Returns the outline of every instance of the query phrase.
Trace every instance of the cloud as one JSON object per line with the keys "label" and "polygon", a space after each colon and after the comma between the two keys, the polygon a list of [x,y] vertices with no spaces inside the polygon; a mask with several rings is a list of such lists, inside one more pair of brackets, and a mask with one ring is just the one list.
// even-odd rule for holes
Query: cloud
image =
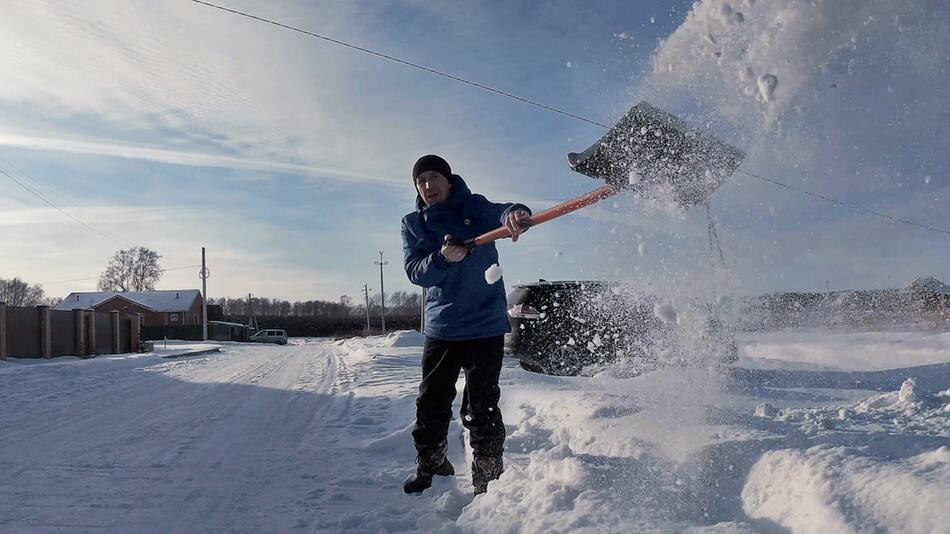
{"label": "cloud", "polygon": [[107,140],[69,139],[27,136],[0,132],[0,146],[40,150],[58,151],[86,155],[105,156],[148,161],[177,165],[197,167],[211,167],[283,173],[316,177],[331,177],[335,180],[363,182],[382,184],[396,184],[395,180],[384,176],[358,173],[348,169],[328,166],[287,163],[216,154],[194,152],[125,144]]}

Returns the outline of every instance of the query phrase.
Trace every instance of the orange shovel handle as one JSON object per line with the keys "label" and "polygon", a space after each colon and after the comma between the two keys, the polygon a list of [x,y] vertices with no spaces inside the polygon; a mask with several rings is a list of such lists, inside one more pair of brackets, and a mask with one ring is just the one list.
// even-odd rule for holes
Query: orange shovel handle
{"label": "orange shovel handle", "polygon": [[[529,218],[529,226],[537,225],[578,210],[619,193],[620,189],[612,185],[605,185],[595,190],[542,211]],[[503,238],[510,237],[511,233],[506,227],[502,226],[494,230],[480,235],[470,242],[472,247],[489,243]]]}

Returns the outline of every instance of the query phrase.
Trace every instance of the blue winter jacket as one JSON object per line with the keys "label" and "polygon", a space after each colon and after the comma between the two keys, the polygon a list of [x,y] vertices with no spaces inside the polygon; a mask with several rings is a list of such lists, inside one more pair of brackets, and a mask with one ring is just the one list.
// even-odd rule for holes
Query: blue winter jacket
{"label": "blue winter jacket", "polygon": [[491,202],[481,195],[472,193],[460,176],[453,174],[449,179],[452,186],[452,193],[449,199],[429,207],[417,196],[416,211],[405,216],[402,220],[401,232],[403,244],[405,270],[412,284],[427,288],[425,335],[436,339],[451,340],[475,339],[502,335],[510,331],[507,315],[506,296],[503,279],[488,285],[484,272],[492,265],[498,263],[498,253],[494,243],[474,247],[470,256],[457,263],[449,263],[440,254],[445,234],[451,234],[455,239],[466,240],[499,227],[510,212],[516,209],[530,210],[523,205],[510,203],[500,204]]}

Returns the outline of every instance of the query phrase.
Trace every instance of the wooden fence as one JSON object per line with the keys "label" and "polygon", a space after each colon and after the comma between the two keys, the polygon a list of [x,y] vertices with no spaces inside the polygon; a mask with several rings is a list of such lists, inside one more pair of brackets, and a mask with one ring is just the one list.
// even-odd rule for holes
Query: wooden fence
{"label": "wooden fence", "polygon": [[96,312],[92,310],[74,310],[68,311],[52,310],[49,306],[27,307],[12,307],[0,302],[0,360],[10,357],[25,358],[47,358],[61,356],[91,357],[101,354],[114,354],[134,352],[140,345],[140,317],[136,315],[121,317],[118,311],[106,312]]}

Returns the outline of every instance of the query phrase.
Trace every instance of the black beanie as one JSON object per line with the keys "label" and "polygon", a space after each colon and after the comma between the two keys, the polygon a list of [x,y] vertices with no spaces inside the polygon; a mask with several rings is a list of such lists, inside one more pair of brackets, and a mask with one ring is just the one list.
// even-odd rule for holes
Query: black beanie
{"label": "black beanie", "polygon": [[412,176],[413,182],[421,174],[427,171],[435,171],[441,174],[448,179],[452,174],[451,168],[448,162],[439,156],[430,154],[419,158],[412,168]]}

